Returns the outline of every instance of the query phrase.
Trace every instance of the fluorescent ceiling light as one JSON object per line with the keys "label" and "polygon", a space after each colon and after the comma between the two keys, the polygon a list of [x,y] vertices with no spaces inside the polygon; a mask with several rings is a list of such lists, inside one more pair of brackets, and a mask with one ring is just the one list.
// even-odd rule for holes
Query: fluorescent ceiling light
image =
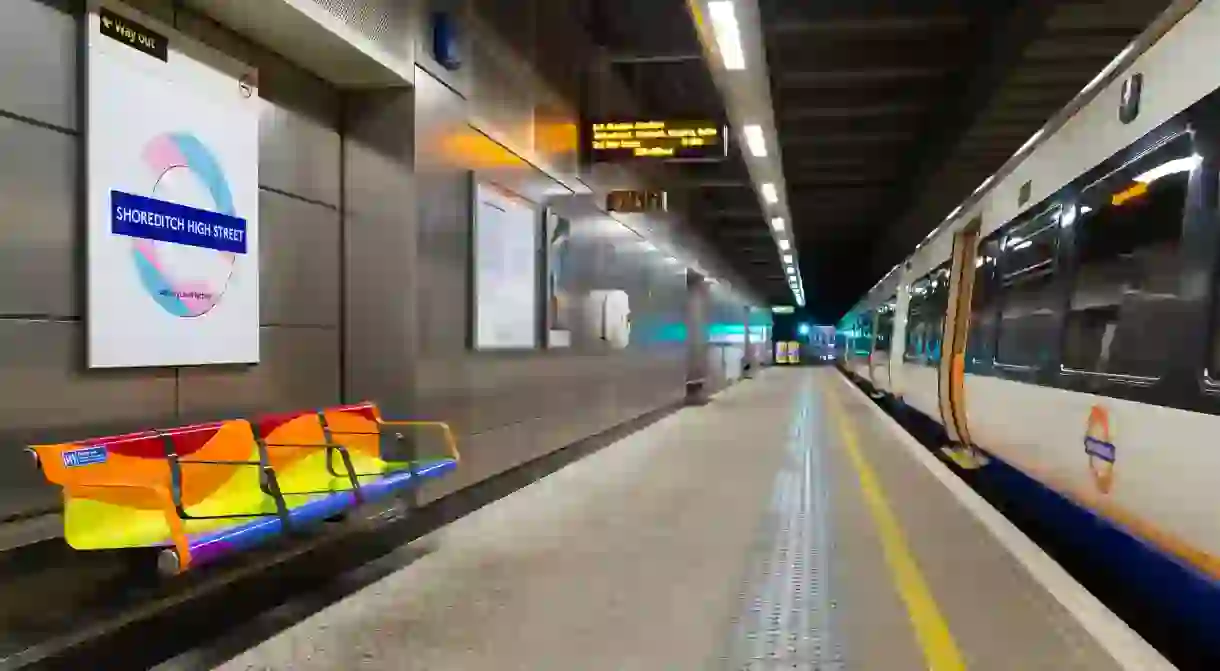
{"label": "fluorescent ceiling light", "polygon": [[779,250],[783,251],[787,251],[790,247],[790,242],[785,238],[780,238],[778,241]]}
{"label": "fluorescent ceiling light", "polygon": [[708,9],[719,52],[724,66],[728,70],[742,70],[746,67],[739,26],[732,0],[714,0],[708,3]]}
{"label": "fluorescent ceiling light", "polygon": [[782,231],[785,226],[785,220],[781,217],[775,217],[771,219],[771,226],[773,230],[778,231]]}
{"label": "fluorescent ceiling light", "polygon": [[[790,265],[786,267],[787,274],[795,276],[796,271],[794,267]],[[795,282],[795,277],[793,279]]]}
{"label": "fluorescent ceiling light", "polygon": [[756,124],[750,124],[743,127],[743,135],[752,155],[756,157],[767,157],[767,152],[766,142],[762,127]]}
{"label": "fluorescent ceiling light", "polygon": [[1149,184],[1156,180],[1169,175],[1190,171],[1201,162],[1201,156],[1196,154],[1191,156],[1168,161],[1134,178],[1134,182]]}
{"label": "fluorescent ceiling light", "polygon": [[761,192],[766,202],[770,204],[776,204],[778,201],[778,194],[775,185],[772,183],[765,183],[761,185]]}
{"label": "fluorescent ceiling light", "polygon": [[783,254],[782,257],[784,264],[792,264],[794,259],[793,254]]}

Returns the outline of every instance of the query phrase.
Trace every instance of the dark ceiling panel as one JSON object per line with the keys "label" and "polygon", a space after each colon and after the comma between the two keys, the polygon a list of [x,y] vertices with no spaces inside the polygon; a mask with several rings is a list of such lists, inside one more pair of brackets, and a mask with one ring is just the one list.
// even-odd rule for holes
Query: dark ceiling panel
{"label": "dark ceiling panel", "polygon": [[[790,211],[810,305],[821,319],[835,319],[990,174],[1169,4],[1169,0],[960,0],[816,2],[759,0]],[[723,105],[703,62],[690,58],[700,51],[682,0],[581,0],[601,6],[590,14],[602,23],[601,43],[618,62],[614,66],[652,113],[659,115],[723,114]],[[727,162],[681,166],[682,179],[673,187],[686,195],[709,242],[764,294],[783,302],[790,295],[768,227],[736,145]]]}
{"label": "dark ceiling panel", "polygon": [[1168,4],[1168,0],[1010,0],[902,3],[866,0],[849,3],[793,3],[786,0],[761,0],[773,95],[798,246],[811,305],[826,318],[836,317],[918,242],[1061,107]]}

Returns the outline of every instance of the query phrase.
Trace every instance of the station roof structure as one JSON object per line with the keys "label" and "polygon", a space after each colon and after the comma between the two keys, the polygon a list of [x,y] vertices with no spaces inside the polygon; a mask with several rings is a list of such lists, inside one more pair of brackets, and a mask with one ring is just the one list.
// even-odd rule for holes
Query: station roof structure
{"label": "station roof structure", "polygon": [[[1031,138],[1048,119],[1066,105],[1169,5],[1171,0],[960,0],[816,2],[781,0],[730,0],[751,3],[751,11],[740,11],[743,32],[762,34],[778,146],[781,150],[786,204],[809,307],[821,321],[833,321]],[[702,51],[687,2],[680,0],[591,0],[612,67],[628,82],[651,113],[675,118],[723,113],[725,102]],[[736,141],[728,162],[681,166],[698,229],[757,291],[778,304],[792,301],[767,211],[743,159],[742,142]]]}

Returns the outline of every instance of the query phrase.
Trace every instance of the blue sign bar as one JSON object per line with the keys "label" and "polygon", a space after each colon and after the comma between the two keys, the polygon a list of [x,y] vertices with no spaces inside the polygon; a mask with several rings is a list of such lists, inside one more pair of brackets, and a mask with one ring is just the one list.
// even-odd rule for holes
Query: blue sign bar
{"label": "blue sign bar", "polygon": [[1086,449],[1086,453],[1107,462],[1114,463],[1116,451],[1114,444],[1100,440],[1091,436],[1086,436],[1084,441]]}
{"label": "blue sign bar", "polygon": [[112,190],[111,200],[112,232],[117,235],[179,244],[240,254],[247,253],[246,220],[227,215],[142,196]]}
{"label": "blue sign bar", "polygon": [[108,459],[108,452],[106,448],[101,446],[95,446],[62,452],[61,454],[63,461],[65,467],[71,468],[106,463]]}

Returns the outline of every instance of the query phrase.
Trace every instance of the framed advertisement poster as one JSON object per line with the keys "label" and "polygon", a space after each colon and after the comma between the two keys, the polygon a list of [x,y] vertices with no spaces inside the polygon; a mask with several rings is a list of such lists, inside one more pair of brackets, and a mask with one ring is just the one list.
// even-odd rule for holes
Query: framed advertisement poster
{"label": "framed advertisement poster", "polygon": [[87,300],[88,366],[97,368],[249,363],[259,361],[258,127],[260,103],[253,70],[123,6],[95,3],[87,16],[86,44],[87,94]]}

